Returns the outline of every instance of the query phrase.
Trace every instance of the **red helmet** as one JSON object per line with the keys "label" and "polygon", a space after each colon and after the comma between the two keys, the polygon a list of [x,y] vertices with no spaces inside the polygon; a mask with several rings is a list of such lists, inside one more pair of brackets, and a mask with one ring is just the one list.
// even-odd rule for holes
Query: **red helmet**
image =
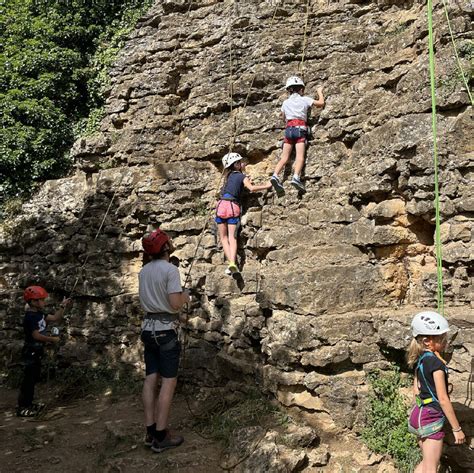
{"label": "red helmet", "polygon": [[156,255],[160,253],[165,245],[170,241],[170,237],[163,231],[159,229],[152,232],[148,235],[142,239],[142,245],[145,252],[150,255]]}
{"label": "red helmet", "polygon": [[25,289],[24,294],[23,296],[25,301],[28,302],[32,300],[44,299],[48,297],[48,295],[47,291],[43,288],[39,286],[30,286]]}

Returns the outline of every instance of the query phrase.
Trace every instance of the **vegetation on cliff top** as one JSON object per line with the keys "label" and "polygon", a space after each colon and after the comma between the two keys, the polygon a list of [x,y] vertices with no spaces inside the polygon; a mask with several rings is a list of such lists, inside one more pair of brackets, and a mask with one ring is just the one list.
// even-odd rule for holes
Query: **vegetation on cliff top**
{"label": "vegetation on cliff top", "polygon": [[74,139],[78,134],[91,132],[100,120],[105,90],[108,84],[107,70],[115,58],[126,36],[144,10],[151,4],[151,0],[92,1],[78,0],[49,1],[33,0],[10,0],[2,6],[0,13],[0,26],[3,32],[3,42],[0,54],[0,96],[2,121],[0,140],[0,205],[12,197],[27,197],[39,182],[65,175],[70,167],[68,151]]}

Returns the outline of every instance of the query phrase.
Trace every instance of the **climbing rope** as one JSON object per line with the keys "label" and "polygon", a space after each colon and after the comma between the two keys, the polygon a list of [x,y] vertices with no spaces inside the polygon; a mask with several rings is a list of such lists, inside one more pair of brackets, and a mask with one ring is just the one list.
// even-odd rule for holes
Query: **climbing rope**
{"label": "climbing rope", "polygon": [[307,35],[309,20],[309,16],[310,6],[311,0],[307,0],[306,11],[306,16],[304,32],[303,41],[301,60],[299,67],[299,71],[302,77],[302,78],[304,82],[304,65],[305,55],[307,40]]}
{"label": "climbing rope", "polygon": [[458,68],[462,77],[463,82],[471,103],[474,107],[474,101],[471,93],[469,84],[466,78],[466,75],[461,63],[459,56],[458,51],[454,37],[453,31],[451,26],[451,22],[449,17],[447,5],[445,0],[441,0],[443,1],[445,15],[450,35],[450,37],[456,59]]}
{"label": "climbing rope", "polygon": [[[98,238],[101,232],[107,217],[111,209],[113,203],[124,177],[123,173],[109,202],[108,206],[99,226],[99,227],[93,240],[94,243]],[[79,269],[79,274],[76,279],[70,292],[69,298],[71,298],[79,281],[82,272],[89,259],[90,254],[88,253],[84,261]]]}
{"label": "climbing rope", "polygon": [[[253,87],[257,74],[255,71],[252,76],[248,90],[244,101],[243,106],[237,109],[237,114],[234,118],[233,132],[229,143],[228,152],[231,153],[235,144],[236,138],[239,132],[238,119],[239,117],[245,110],[247,106],[250,95],[252,91]],[[270,25],[267,30],[271,30],[277,13],[278,4],[276,4],[273,13]],[[257,61],[257,64],[261,63],[265,51],[263,48],[260,56]],[[233,99],[231,96],[231,111]],[[232,75],[232,69],[231,72]]]}
{"label": "climbing rope", "polygon": [[432,0],[428,0],[428,35],[429,57],[429,69],[430,77],[432,120],[433,151],[434,169],[434,190],[435,196],[434,200],[435,208],[435,247],[437,267],[437,303],[438,311],[444,316],[444,302],[443,285],[442,262],[442,250],[440,234],[440,207],[438,166],[439,168],[437,145],[437,124],[436,101],[435,78],[435,64],[434,53],[433,30]]}

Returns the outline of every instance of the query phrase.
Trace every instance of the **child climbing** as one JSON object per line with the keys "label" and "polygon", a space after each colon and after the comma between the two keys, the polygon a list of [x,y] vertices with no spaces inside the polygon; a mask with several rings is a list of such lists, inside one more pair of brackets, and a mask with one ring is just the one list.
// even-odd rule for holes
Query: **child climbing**
{"label": "child climbing", "polygon": [[283,119],[286,125],[282,155],[276,166],[272,177],[271,182],[278,196],[282,196],[285,192],[282,182],[278,176],[281,171],[286,165],[291,155],[291,153],[294,145],[296,149],[296,157],[294,165],[294,174],[290,184],[294,186],[298,191],[302,192],[306,191],[301,179],[301,174],[304,164],[308,130],[307,120],[308,110],[312,107],[323,107],[325,103],[322,91],[322,87],[317,87],[318,99],[316,100],[307,96],[303,96],[305,88],[305,84],[301,78],[292,75],[286,82],[286,89],[290,95],[283,103],[281,110]]}
{"label": "child climbing", "polygon": [[61,339],[57,336],[49,336],[45,334],[49,322],[57,322],[62,319],[66,307],[70,304],[71,300],[65,298],[54,315],[45,315],[43,311],[48,294],[46,290],[39,286],[30,286],[25,289],[24,294],[24,299],[28,305],[23,322],[25,341],[22,352],[22,356],[24,365],[24,374],[20,389],[18,400],[17,415],[21,417],[32,417],[38,415],[44,405],[40,403],[33,403],[35,384],[39,380],[41,371],[41,360],[44,354],[44,343],[58,343]]}
{"label": "child climbing", "polygon": [[440,354],[446,347],[449,328],[447,320],[436,312],[426,311],[416,314],[411,325],[414,337],[408,349],[407,358],[410,367],[415,366],[414,393],[416,402],[410,414],[408,424],[409,431],[418,436],[418,442],[422,452],[422,460],[415,469],[413,473],[436,473],[440,461],[445,433],[442,429],[446,418],[451,426],[456,444],[462,444],[465,440],[465,436],[456,416],[448,394],[448,370],[445,362]]}
{"label": "child climbing", "polygon": [[252,192],[262,191],[271,188],[271,183],[260,185],[253,185],[248,177],[244,174],[246,163],[240,154],[231,152],[225,155],[222,159],[225,172],[224,183],[221,193],[221,197],[217,204],[215,221],[218,227],[219,235],[223,248],[224,253],[228,261],[228,266],[224,273],[228,275],[239,272],[236,262],[237,250],[237,227],[240,221],[241,211],[241,195],[244,188]]}

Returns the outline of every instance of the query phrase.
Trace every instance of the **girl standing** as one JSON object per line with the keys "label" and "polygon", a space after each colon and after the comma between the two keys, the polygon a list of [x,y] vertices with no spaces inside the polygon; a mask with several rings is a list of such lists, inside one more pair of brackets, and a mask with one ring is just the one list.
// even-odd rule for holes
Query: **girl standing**
{"label": "girl standing", "polygon": [[414,471],[414,473],[436,473],[439,465],[442,452],[444,433],[442,429],[446,418],[452,429],[456,444],[462,444],[465,440],[465,436],[459,423],[448,395],[448,368],[440,353],[445,350],[447,343],[447,334],[449,327],[447,320],[436,312],[426,311],[415,315],[411,325],[414,337],[408,349],[407,358],[410,367],[415,367],[414,392],[416,402],[410,414],[408,424],[409,431],[417,435],[423,458]]}
{"label": "girl standing", "polygon": [[240,272],[236,264],[237,246],[237,227],[240,221],[241,209],[241,195],[244,188],[248,189],[251,193],[269,189],[272,185],[269,183],[262,185],[253,185],[248,177],[244,174],[246,163],[240,154],[236,153],[228,153],[221,159],[224,167],[224,184],[221,193],[221,197],[217,204],[215,222],[217,223],[219,235],[228,264],[225,273],[229,275]]}

